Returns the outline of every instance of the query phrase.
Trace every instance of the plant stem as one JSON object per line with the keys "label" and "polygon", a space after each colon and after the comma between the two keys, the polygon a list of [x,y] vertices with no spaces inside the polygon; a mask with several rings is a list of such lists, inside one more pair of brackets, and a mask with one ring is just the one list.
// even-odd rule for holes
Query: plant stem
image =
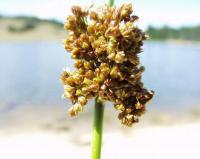
{"label": "plant stem", "polygon": [[102,135],[103,121],[104,107],[103,103],[98,97],[98,95],[95,99],[95,103],[94,116],[93,131],[92,134],[93,134],[92,141],[92,159],[100,159],[101,157],[101,151]]}
{"label": "plant stem", "polygon": [[114,2],[114,0],[108,0],[108,4],[110,7],[113,6]]}

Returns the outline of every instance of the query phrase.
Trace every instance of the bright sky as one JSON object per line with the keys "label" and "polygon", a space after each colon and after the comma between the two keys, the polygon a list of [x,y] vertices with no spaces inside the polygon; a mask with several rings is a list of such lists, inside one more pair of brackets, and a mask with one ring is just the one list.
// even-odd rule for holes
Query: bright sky
{"label": "bright sky", "polygon": [[[126,1],[120,0],[115,0],[116,4],[121,4],[125,2],[130,2],[134,5],[135,14],[140,16],[139,25],[145,28],[149,25],[153,25],[157,26],[168,25],[175,27],[179,27],[183,25],[195,25],[200,24],[200,0],[130,0]],[[103,4],[107,1],[103,0],[45,0],[0,0],[0,14],[7,15],[29,15],[47,19],[50,18],[57,19],[63,21],[66,19],[66,15],[70,13],[70,6],[75,5],[82,5],[80,6],[90,5],[92,2],[96,4]]]}

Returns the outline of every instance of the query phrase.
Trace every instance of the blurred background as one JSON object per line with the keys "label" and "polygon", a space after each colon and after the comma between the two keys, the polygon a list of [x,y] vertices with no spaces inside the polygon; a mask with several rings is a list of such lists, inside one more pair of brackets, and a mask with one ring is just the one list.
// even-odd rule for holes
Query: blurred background
{"label": "blurred background", "polygon": [[[89,6],[93,3],[100,5],[106,3],[103,0],[95,1],[76,0],[72,1],[68,0],[31,0],[27,1],[23,0],[0,0],[0,115],[0,159],[58,159],[56,158],[65,159],[86,159],[90,158],[90,149],[93,103],[91,100],[84,111],[76,118],[70,118],[67,114],[67,109],[72,105],[68,100],[60,99],[63,92],[63,87],[59,79],[62,71],[67,67],[72,69],[73,63],[69,55],[64,49],[62,42],[67,34],[63,27],[66,17],[70,12],[70,7],[73,5]],[[111,103],[106,103],[103,149],[102,155],[102,159],[120,159],[124,158],[151,159],[200,159],[200,83],[200,0],[170,0],[166,1],[162,0],[150,0],[152,1],[141,0],[127,1],[117,0],[114,4],[119,5],[125,2],[129,2],[133,4],[134,14],[140,17],[137,25],[147,32],[150,36],[150,40],[147,40],[144,45],[144,52],[140,54],[142,64],[146,69],[143,75],[143,81],[146,88],[151,89],[155,91],[155,95],[152,101],[147,104],[147,113],[140,118],[140,122],[131,128],[128,128],[121,125],[117,118],[117,113],[114,109]]]}

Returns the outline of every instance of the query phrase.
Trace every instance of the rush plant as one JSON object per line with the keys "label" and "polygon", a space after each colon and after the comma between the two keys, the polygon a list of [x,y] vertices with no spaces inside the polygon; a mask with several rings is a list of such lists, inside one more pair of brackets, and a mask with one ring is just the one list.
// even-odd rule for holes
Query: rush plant
{"label": "rush plant", "polygon": [[104,101],[111,101],[119,112],[118,118],[120,119],[122,124],[130,126],[134,123],[138,122],[138,117],[142,115],[145,111],[145,105],[153,96],[154,92],[145,89],[141,80],[142,73],[144,72],[144,67],[141,66],[138,54],[142,52],[143,41],[147,39],[147,35],[142,30],[137,27],[135,23],[139,18],[133,14],[132,4],[124,4],[119,7],[113,6],[113,0],[110,0],[108,4],[97,9],[90,8],[85,10],[78,6],[72,6],[72,15],[69,15],[65,24],[65,28],[69,33],[64,43],[65,49],[70,53],[72,58],[75,59],[75,63],[74,67],[76,68],[74,72],[70,72],[66,70],[62,73],[61,78],[64,85],[64,96],[72,101],[73,105],[69,110],[69,114],[72,116],[76,116],[79,112],[83,110],[89,99],[95,98],[93,133],[92,146],[92,159],[100,159],[101,151],[102,132],[104,105]]}

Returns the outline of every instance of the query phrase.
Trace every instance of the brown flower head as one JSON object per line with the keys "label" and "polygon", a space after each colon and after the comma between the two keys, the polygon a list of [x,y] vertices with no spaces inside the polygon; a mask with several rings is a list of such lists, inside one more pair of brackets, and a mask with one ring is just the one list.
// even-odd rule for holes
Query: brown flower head
{"label": "brown flower head", "polygon": [[145,112],[145,105],[153,96],[154,92],[145,89],[141,80],[141,76],[144,70],[144,67],[140,65],[138,55],[142,50],[143,41],[147,37],[144,32],[137,27],[134,22],[139,18],[132,14],[132,4],[124,4],[118,8],[114,7],[105,6],[96,11],[91,8],[86,11],[82,10],[81,7],[76,6],[72,7],[72,11],[73,15],[68,16],[65,24],[65,28],[69,33],[64,43],[65,45],[65,49],[70,53],[72,58],[76,61],[74,65],[76,69],[74,72],[64,71],[61,76],[64,86],[64,97],[69,98],[75,106],[70,108],[69,112],[71,116],[77,115],[79,111],[82,111],[88,100],[97,96],[102,100],[107,100],[113,102],[116,109],[120,111],[118,118],[122,121],[122,123],[129,126],[138,121],[138,117]]}

